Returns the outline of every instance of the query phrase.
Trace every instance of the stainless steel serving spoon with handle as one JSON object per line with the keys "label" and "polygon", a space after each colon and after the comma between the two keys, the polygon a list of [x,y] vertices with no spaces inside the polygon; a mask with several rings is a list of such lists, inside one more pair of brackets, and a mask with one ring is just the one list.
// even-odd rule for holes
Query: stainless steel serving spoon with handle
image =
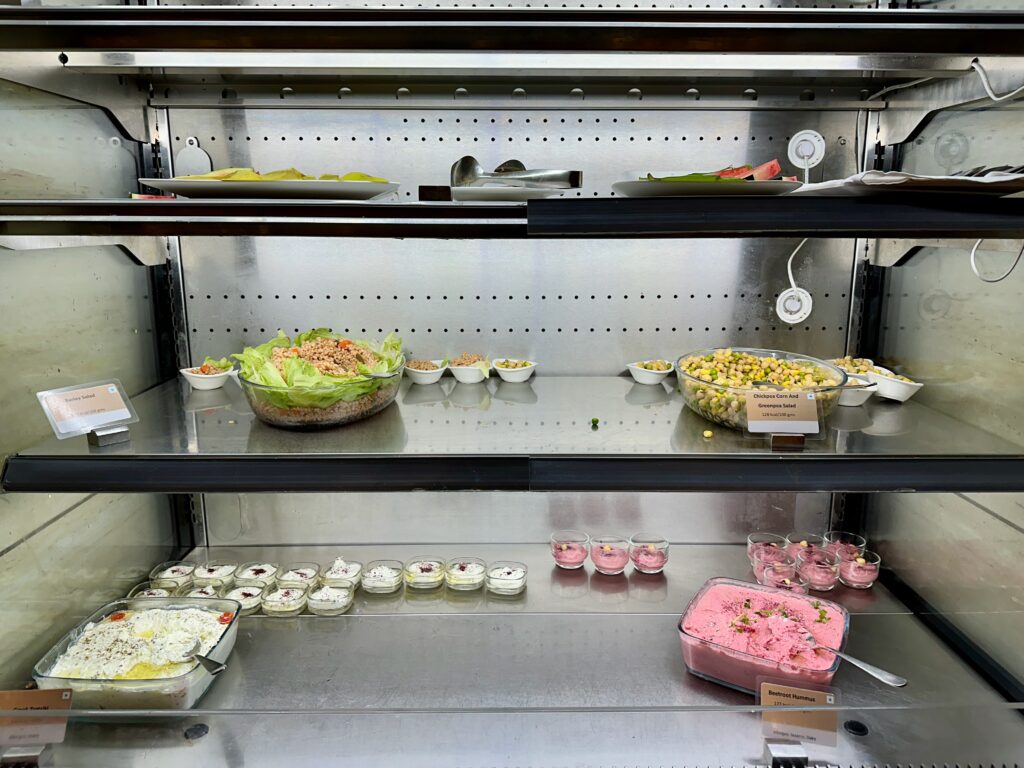
{"label": "stainless steel serving spoon with handle", "polygon": [[813,635],[807,633],[805,639],[812,647],[830,652],[859,668],[887,685],[894,687],[904,687],[909,683],[906,679],[832,648],[819,645]]}
{"label": "stainless steel serving spoon with handle", "polygon": [[181,657],[180,663],[186,663],[194,659],[200,665],[212,676],[217,676],[227,668],[226,664],[215,661],[198,653],[201,646],[201,641],[197,638],[195,643],[191,649]]}
{"label": "stainless steel serving spoon with handle", "polygon": [[[477,186],[491,182],[499,182],[509,186],[528,186],[537,188],[568,189],[581,184],[581,175],[578,171],[560,170],[507,170],[489,173],[484,171],[479,162],[473,156],[465,156],[452,165],[450,182],[452,187]],[[498,168],[517,168],[522,165],[516,161],[507,161]]]}

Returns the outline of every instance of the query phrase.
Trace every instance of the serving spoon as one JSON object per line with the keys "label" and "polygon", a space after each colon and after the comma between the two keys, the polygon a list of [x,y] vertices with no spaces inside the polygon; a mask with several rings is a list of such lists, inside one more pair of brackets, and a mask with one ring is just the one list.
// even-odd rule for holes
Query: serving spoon
{"label": "serving spoon", "polygon": [[198,653],[201,646],[201,641],[197,638],[195,643],[189,651],[182,656],[178,663],[186,663],[194,659],[212,676],[218,675],[227,668],[227,664],[218,662]]}
{"label": "serving spoon", "polygon": [[901,677],[830,647],[819,645],[813,635],[807,632],[805,639],[811,647],[832,653],[859,668],[887,685],[898,688],[906,686],[908,681]]}
{"label": "serving spoon", "polygon": [[[452,165],[450,182],[452,187],[477,186],[491,182],[501,182],[508,186],[532,187],[562,189],[574,188],[573,181],[581,175],[577,172],[565,170],[511,170],[489,173],[484,171],[479,162],[473,156],[465,156]],[[518,167],[521,163],[507,161],[498,168]]]}

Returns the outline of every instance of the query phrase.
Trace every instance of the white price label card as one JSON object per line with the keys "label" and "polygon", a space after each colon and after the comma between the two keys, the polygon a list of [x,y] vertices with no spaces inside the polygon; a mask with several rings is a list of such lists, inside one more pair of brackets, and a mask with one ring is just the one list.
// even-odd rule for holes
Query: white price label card
{"label": "white price label card", "polygon": [[756,390],[746,396],[746,412],[748,420],[748,431],[757,434],[773,433],[782,434],[815,434],[819,433],[818,402],[814,393],[808,392],[771,390]]}
{"label": "white price label card", "polygon": [[138,418],[120,382],[115,379],[55,389],[37,393],[37,397],[58,440],[86,434],[100,428],[137,422]]}
{"label": "white price label card", "polygon": [[41,713],[68,710],[71,706],[73,692],[69,689],[36,689],[32,690],[0,691],[0,711],[40,713],[37,717],[0,717],[0,746],[37,746],[63,742],[67,723],[66,717],[53,716],[45,717]]}

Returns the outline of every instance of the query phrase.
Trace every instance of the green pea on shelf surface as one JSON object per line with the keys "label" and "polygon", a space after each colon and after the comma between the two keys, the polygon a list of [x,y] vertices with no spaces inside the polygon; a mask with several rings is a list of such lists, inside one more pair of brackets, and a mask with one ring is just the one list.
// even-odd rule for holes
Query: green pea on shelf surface
{"label": "green pea on shelf surface", "polygon": [[593,430],[595,430],[599,428],[600,419],[596,418],[596,417],[591,419],[591,426]]}

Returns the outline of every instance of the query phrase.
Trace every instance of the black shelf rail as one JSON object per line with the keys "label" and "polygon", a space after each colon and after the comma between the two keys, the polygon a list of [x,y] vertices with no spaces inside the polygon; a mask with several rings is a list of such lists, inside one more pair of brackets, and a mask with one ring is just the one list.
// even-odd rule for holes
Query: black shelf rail
{"label": "black shelf rail", "polygon": [[526,211],[522,205],[464,205],[449,203],[385,203],[375,202],[193,200],[51,200],[0,201],[0,235],[203,236],[311,236],[364,237],[520,238],[527,236]]}
{"label": "black shelf rail", "polygon": [[1007,199],[984,195],[890,195],[869,198],[792,196],[548,199],[530,201],[526,206],[446,203],[346,203],[315,201],[132,200],[89,201],[0,201],[0,235],[193,236],[334,236],[339,237],[536,238],[835,237],[1024,238],[1024,199]]}
{"label": "black shelf rail", "polygon": [[545,51],[599,51],[869,54],[873,53],[1019,55],[1024,13],[991,12],[837,9],[634,10],[630,9],[377,9],[242,7],[111,7],[88,8],[36,7],[0,8],[0,50],[121,51],[166,50],[198,51],[227,49],[298,50]]}
{"label": "black shelf rail", "polygon": [[591,491],[898,492],[1024,492],[1024,456],[804,456],[796,454],[640,457],[630,456],[544,456],[514,455],[388,456],[286,455],[120,456],[99,454],[92,456],[15,455],[8,459],[2,478],[2,489],[13,492],[141,492],[152,493],[395,491],[426,490]]}
{"label": "black shelf rail", "polygon": [[714,196],[683,198],[612,198],[529,201],[528,206],[528,229],[530,237],[794,237],[799,236],[832,237],[870,236],[875,237],[1024,238],[1024,200],[1000,198],[988,195],[906,194],[891,192],[871,197],[752,196]]}

